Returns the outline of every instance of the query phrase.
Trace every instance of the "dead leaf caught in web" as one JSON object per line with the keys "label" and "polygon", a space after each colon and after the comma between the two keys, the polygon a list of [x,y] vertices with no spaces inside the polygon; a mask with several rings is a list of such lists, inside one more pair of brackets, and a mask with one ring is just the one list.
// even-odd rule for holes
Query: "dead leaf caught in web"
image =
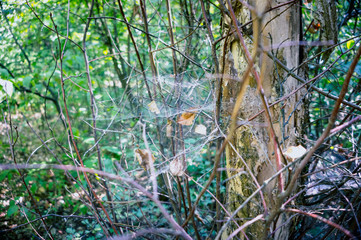
{"label": "dead leaf caught in web", "polygon": [[183,125],[189,126],[192,125],[196,115],[196,112],[185,112],[181,114],[181,115],[178,119],[177,123]]}
{"label": "dead leaf caught in web", "polygon": [[174,159],[174,160],[170,162],[169,169],[170,173],[175,176],[182,176],[184,174],[184,170],[185,168],[184,163],[179,159],[178,158]]}
{"label": "dead leaf caught in web", "polygon": [[284,156],[290,160],[294,161],[294,160],[299,158],[303,156],[308,151],[301,145],[297,145],[299,146],[292,146],[288,147],[286,151],[282,153],[284,154]]}
{"label": "dead leaf caught in web", "polygon": [[154,113],[159,114],[160,114],[160,111],[158,107],[157,106],[156,102],[154,101],[153,101],[149,103],[148,106],[149,110]]}
{"label": "dead leaf caught in web", "polygon": [[171,138],[173,134],[173,132],[172,121],[168,120],[167,121],[166,132],[166,136],[169,138]]}
{"label": "dead leaf caught in web", "polygon": [[204,124],[200,124],[196,126],[194,132],[202,135],[206,135],[207,134],[207,130],[206,126],[202,125]]}
{"label": "dead leaf caught in web", "polygon": [[145,148],[144,150],[140,149],[135,149],[135,157],[137,161],[138,161],[140,165],[144,170],[148,170],[150,166],[149,165],[149,158],[153,163],[155,160],[154,156],[151,154],[150,159],[149,157],[148,151]]}

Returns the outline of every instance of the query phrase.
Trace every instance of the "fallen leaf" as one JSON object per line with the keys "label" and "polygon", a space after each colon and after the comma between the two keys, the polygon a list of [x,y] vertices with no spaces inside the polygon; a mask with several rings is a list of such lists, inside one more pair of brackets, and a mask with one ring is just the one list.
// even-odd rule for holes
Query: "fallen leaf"
{"label": "fallen leaf", "polygon": [[160,111],[158,107],[157,106],[156,102],[154,100],[148,104],[148,107],[150,111],[156,113],[156,114],[160,114]]}
{"label": "fallen leaf", "polygon": [[177,123],[182,125],[186,125],[188,126],[192,125],[195,118],[196,114],[195,112],[186,112],[182,113],[180,117],[178,119]]}

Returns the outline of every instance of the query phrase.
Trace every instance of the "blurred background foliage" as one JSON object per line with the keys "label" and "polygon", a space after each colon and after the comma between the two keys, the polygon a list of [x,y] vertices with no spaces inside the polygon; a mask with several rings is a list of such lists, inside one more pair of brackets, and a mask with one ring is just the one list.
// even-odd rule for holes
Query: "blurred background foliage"
{"label": "blurred background foliage", "polygon": [[[103,171],[121,174],[123,169],[146,187],[151,185],[147,173],[137,161],[134,153],[136,149],[146,149],[142,126],[146,125],[146,137],[155,160],[155,167],[159,173],[166,173],[170,161],[185,153],[188,167],[190,197],[193,201],[206,181],[213,164],[217,139],[222,135],[214,132],[215,88],[213,73],[215,65],[212,59],[212,49],[203,18],[200,1],[170,1],[172,13],[173,31],[176,47],[177,77],[174,71],[166,3],[159,0],[147,1],[147,21],[149,36],[145,33],[145,26],[139,1],[121,1],[144,67],[147,81],[144,81],[136,51],[119,10],[117,1],[95,0],[92,19],[85,37],[93,95],[96,101],[95,115]],[[54,29],[56,24],[59,35],[69,37],[62,62],[65,97],[75,140],[86,167],[100,169],[93,135],[91,102],[82,43],[92,0],[43,0],[39,1],[7,0],[1,2],[0,48],[1,110],[0,136],[1,148],[1,163],[14,164],[9,141],[11,115],[12,133],[17,143],[13,146],[17,163],[35,163],[58,164],[56,157],[64,164],[74,164],[75,155],[69,133],[61,87],[59,40],[62,47],[66,40],[48,28]],[[48,226],[51,233],[58,239],[103,239],[105,234],[79,185],[88,188],[84,177],[71,172],[72,178],[78,178],[78,183],[61,170],[21,170],[23,178]],[[359,43],[361,30],[360,1],[337,1],[339,35],[338,44],[329,59],[325,61],[316,55],[321,51],[317,46],[305,46],[309,78],[314,77],[335,61],[333,67],[314,85],[324,91],[337,96],[356,47]],[[18,172],[14,170],[0,171],[0,235],[10,239],[39,239],[33,228],[44,237],[46,233]],[[141,226],[156,227],[168,227],[167,223],[155,205],[134,189],[121,183],[109,181],[108,186],[114,203],[109,202],[104,190],[102,177],[89,175],[98,195],[107,209],[114,207],[118,225],[126,232],[139,230]],[[305,136],[311,140],[316,140],[327,123],[334,101],[309,89],[309,125],[304,127]],[[202,240],[215,235],[215,200],[207,192],[198,206],[197,219],[201,223],[198,230]],[[328,147],[336,147],[345,153],[357,150],[361,143],[361,126],[357,124],[333,137],[328,143]],[[183,127],[184,144],[173,145],[172,141],[178,116],[190,109],[197,113],[192,125]],[[221,13],[218,1],[205,1],[206,13],[212,24],[213,35],[216,40],[221,38]],[[299,4],[303,11],[304,41],[318,40],[320,30],[313,33],[306,30],[314,18],[315,3]],[[360,89],[361,66],[358,65],[351,83],[352,88],[345,99],[359,105],[361,100]],[[152,51],[162,49],[153,53],[155,69],[152,74],[147,37],[150,37]],[[167,195],[164,184],[159,176],[160,194]],[[161,196],[164,205],[171,211],[169,197]],[[206,127],[206,134],[194,131],[199,124]],[[149,106],[154,100],[160,112],[153,112]],[[172,188],[175,192],[180,189],[174,176]],[[186,201],[177,192],[178,204]],[[228,121],[226,117],[221,126],[225,131]],[[167,132],[167,126],[173,126],[170,138]],[[189,233],[194,236],[194,226],[189,225]],[[224,199],[225,187],[222,181],[221,190]],[[208,191],[215,193],[215,183]],[[350,112],[343,108],[345,117]],[[105,226],[109,227],[101,214]],[[218,54],[220,45],[215,46]],[[151,90],[149,95],[146,82]],[[178,183],[186,186],[183,180]]]}

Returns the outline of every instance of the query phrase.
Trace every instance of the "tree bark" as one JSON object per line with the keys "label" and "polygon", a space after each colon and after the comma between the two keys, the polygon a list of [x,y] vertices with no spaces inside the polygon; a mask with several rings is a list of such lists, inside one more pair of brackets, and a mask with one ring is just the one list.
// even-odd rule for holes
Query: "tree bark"
{"label": "tree bark", "polygon": [[[249,2],[250,7],[240,3],[242,1],[232,1],[232,6],[225,4],[229,14],[234,11],[239,26],[258,18],[260,23],[258,27],[254,21],[241,29],[245,44],[251,54],[257,49],[253,44],[255,38],[259,37],[259,45],[254,62],[255,70],[259,73],[266,100],[270,104],[294,90],[298,84],[297,80],[291,77],[274,62],[263,50],[267,51],[286,64],[289,69],[293,69],[299,65],[301,57],[299,43],[302,33],[299,1],[281,5],[287,1],[263,0]],[[274,143],[270,134],[270,126],[264,113],[248,123],[246,121],[261,111],[265,109],[257,82],[251,73],[249,84],[247,84],[237,118],[238,126],[226,148],[227,184],[227,204],[229,212],[233,212],[258,188],[254,180],[255,177],[259,185],[274,175],[277,171]],[[236,28],[226,10],[223,19],[223,30],[225,37],[228,32],[232,33],[224,43],[220,66],[223,71],[223,101],[224,109],[223,116],[230,115],[228,109],[232,110],[242,85],[243,76],[249,65],[245,52],[240,43],[240,39],[236,32],[231,32]],[[297,138],[302,122],[302,93],[298,92],[281,103],[270,108],[271,121],[281,150],[286,150],[288,146],[297,146]],[[239,226],[263,213],[265,218],[275,203],[275,198],[280,189],[279,179],[275,178],[262,190],[267,208],[266,210],[259,194],[236,214]],[[277,239],[288,239],[289,224],[285,224],[289,216],[282,214],[278,218],[277,223],[272,224],[270,229],[265,229],[264,221],[258,221],[245,229],[245,233],[249,239],[261,239],[265,232],[271,233],[278,227],[280,228],[271,236]],[[226,239],[238,227],[231,225],[223,234],[222,238]],[[240,232],[239,237],[244,238],[244,234]],[[280,166],[284,166],[285,162],[282,162]],[[282,177],[287,180],[288,175]],[[298,70],[296,74],[302,74]],[[253,179],[250,170],[254,176]]]}

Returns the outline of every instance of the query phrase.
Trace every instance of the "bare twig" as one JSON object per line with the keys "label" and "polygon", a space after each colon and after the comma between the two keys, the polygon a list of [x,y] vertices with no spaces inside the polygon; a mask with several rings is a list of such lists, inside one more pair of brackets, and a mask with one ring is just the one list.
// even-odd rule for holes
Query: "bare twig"
{"label": "bare twig", "polygon": [[[82,41],[83,53],[86,71],[86,74],[88,82],[88,87],[90,96],[91,106],[93,134],[94,142],[97,143],[98,139],[96,128],[97,108],[92,87],[92,83],[90,74],[89,63],[86,44],[86,39],[88,30],[90,25],[91,19],[88,18],[85,28]],[[106,210],[99,200],[95,193],[94,194],[102,208],[112,227],[116,235],[118,233],[115,226],[109,216]],[[98,162],[99,170],[103,171],[103,166],[102,162],[100,149],[99,144],[96,144],[96,149]],[[108,201],[112,202],[112,199],[110,191],[106,181],[103,182],[106,194]],[[117,220],[113,205],[110,204],[111,211],[114,221],[117,222]],[[89,13],[89,17],[92,17],[93,11],[95,1],[93,0],[92,1]]]}
{"label": "bare twig", "polygon": [[[58,42],[59,46],[60,58],[60,67],[61,87],[64,105],[65,110],[67,119],[68,127],[68,131],[77,156],[81,166],[84,166],[83,161],[81,157],[76,143],[74,137],[68,109],[67,104],[64,85],[63,66],[62,62],[63,60],[62,50],[60,40],[60,35],[58,32],[57,26],[54,21],[51,13],[50,12],[50,17],[53,23],[55,30],[54,30],[57,35]],[[110,223],[112,223],[108,214],[103,205],[98,198],[86,173],[87,172],[83,172],[84,176],[93,195],[97,200],[103,211],[107,217]],[[100,224],[106,235],[108,236],[110,235],[108,231]],[[113,229],[116,234],[118,232],[117,231],[114,225],[112,224]],[[93,201],[88,197],[89,202],[93,204]],[[86,27],[87,29],[89,26],[89,22]],[[95,209],[99,216],[99,214],[96,208]],[[79,178],[79,172],[77,172]],[[82,48],[81,48],[83,52],[84,52]]]}
{"label": "bare twig", "polygon": [[356,238],[351,232],[339,225],[333,222],[318,215],[313,213],[310,213],[297,209],[288,208],[283,211],[290,212],[292,212],[297,213],[311,217],[321,221],[341,231],[347,236],[352,239],[356,239]]}
{"label": "bare twig", "polygon": [[248,221],[245,223],[240,227],[229,235],[227,239],[228,240],[234,239],[232,238],[234,237],[241,231],[255,222],[263,219],[263,214],[262,214],[260,215],[259,215],[253,218],[249,221]]}

